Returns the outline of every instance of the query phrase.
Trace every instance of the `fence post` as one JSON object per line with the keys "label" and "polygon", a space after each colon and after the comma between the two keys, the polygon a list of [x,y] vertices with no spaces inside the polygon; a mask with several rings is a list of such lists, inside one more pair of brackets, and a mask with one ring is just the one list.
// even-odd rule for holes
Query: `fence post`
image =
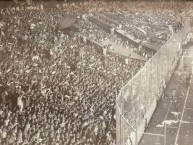
{"label": "fence post", "polygon": [[166,129],[166,123],[164,123],[164,145],[166,145],[166,132],[167,134]]}
{"label": "fence post", "polygon": [[[123,94],[123,90],[121,90],[121,112],[120,110],[121,114],[121,124],[122,122],[121,127],[121,145],[122,145],[126,144],[124,142],[124,130],[125,132],[124,127],[125,129],[124,123],[124,119],[123,121],[124,114],[124,103]],[[123,80],[122,81],[123,83]],[[122,87],[123,87],[123,86],[122,85]],[[122,117],[122,116],[123,116],[123,117]]]}
{"label": "fence post", "polygon": [[136,113],[135,116],[135,128],[136,126],[135,130],[136,128],[135,135],[135,145],[137,145],[137,126],[136,117]]}

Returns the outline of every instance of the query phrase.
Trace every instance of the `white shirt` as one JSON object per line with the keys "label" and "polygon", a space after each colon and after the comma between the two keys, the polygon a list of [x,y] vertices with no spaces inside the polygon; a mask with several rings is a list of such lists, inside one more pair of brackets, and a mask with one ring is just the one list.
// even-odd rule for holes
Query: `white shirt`
{"label": "white shirt", "polygon": [[6,138],[7,134],[5,131],[3,131],[2,136],[4,138]]}
{"label": "white shirt", "polygon": [[103,54],[106,55],[106,51],[107,51],[104,47],[103,52]]}
{"label": "white shirt", "polygon": [[18,97],[17,104],[17,105],[21,106],[19,105],[23,105],[22,97]]}
{"label": "white shirt", "polygon": [[128,64],[128,61],[130,60],[126,59],[125,60],[125,64]]}

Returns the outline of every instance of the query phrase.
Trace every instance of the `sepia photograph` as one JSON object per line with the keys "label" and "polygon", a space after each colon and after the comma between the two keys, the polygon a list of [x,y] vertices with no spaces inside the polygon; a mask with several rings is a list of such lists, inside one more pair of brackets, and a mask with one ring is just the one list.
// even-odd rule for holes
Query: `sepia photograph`
{"label": "sepia photograph", "polygon": [[180,0],[82,0],[0,0],[0,145],[193,145],[193,18],[193,2]]}

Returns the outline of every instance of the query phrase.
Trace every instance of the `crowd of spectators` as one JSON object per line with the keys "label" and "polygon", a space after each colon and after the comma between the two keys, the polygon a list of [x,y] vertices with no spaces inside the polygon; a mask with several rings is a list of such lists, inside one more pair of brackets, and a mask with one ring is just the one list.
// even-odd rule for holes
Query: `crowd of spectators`
{"label": "crowd of spectators", "polygon": [[[85,36],[98,42],[107,38],[123,46],[130,45],[115,35],[108,33],[98,26],[82,17],[87,9],[82,12],[76,4],[64,4],[65,9],[56,7],[45,9],[40,5],[32,7],[19,6],[3,8],[0,14],[1,19],[0,26],[0,123],[0,145],[12,145],[16,144],[25,145],[32,145],[36,144],[41,145],[80,145],[84,144],[89,145],[115,145],[116,131],[115,101],[121,87],[128,82],[146,62],[129,58],[125,64],[125,57],[109,53],[105,54],[98,52],[97,46],[85,42],[82,37]],[[67,15],[77,16],[79,20],[78,26],[79,31],[71,32],[67,34],[63,31],[57,29],[57,25],[58,21]],[[150,58],[152,53],[148,55],[145,49],[133,47],[133,51],[145,57]],[[87,2],[80,5],[87,7]],[[96,18],[101,20],[101,16]]]}
{"label": "crowd of spectators", "polygon": [[[162,45],[169,39],[171,35],[171,31],[169,30],[169,26],[172,26],[175,30],[173,31],[178,31],[175,29],[180,29],[181,25],[180,27],[181,23],[180,20],[176,18],[176,16],[173,11],[170,10],[166,11],[147,11],[141,10],[143,11],[136,11],[127,13],[127,12],[120,14],[114,13],[116,14],[110,13],[105,13],[107,16],[117,21],[118,22],[123,25],[123,29],[128,33],[132,35],[141,40],[150,42],[151,43],[158,45]],[[128,21],[128,20],[132,20],[133,21]],[[166,41],[161,41],[161,40],[165,40]]]}
{"label": "crowd of spectators", "polygon": [[[0,140],[2,144],[13,144],[16,142],[19,144],[73,144],[111,144],[115,143],[115,99],[119,89],[131,78],[133,74],[137,72],[144,62],[130,59],[126,65],[123,57],[109,53],[105,55],[98,53],[94,45],[84,43],[80,34],[84,33],[82,31],[67,35],[62,32],[57,30],[57,22],[69,12],[56,9],[47,10],[27,9],[23,9],[19,7],[19,11],[14,8],[1,9],[2,22],[1,29],[1,62],[0,64],[1,70],[0,74],[1,78],[1,134]],[[102,32],[97,36],[104,37]],[[75,15],[72,11],[71,15]]]}
{"label": "crowd of spectators", "polygon": [[[155,52],[146,49],[141,46],[130,43],[129,42],[128,40],[125,40],[118,36],[113,33],[109,33],[109,32],[104,30],[96,24],[88,21],[82,20],[80,20],[81,27],[80,28],[81,31],[80,32],[82,36],[87,36],[87,38],[97,41],[99,43],[101,43],[106,39],[110,40],[114,42],[119,46],[121,46],[128,49],[130,51],[134,53],[136,53],[142,56],[147,59],[149,59],[153,56]],[[106,19],[95,14],[94,18],[95,18],[100,21],[104,22],[108,25],[115,28],[115,30],[118,26],[118,24],[114,21],[113,21],[114,23],[108,21],[108,19]]]}

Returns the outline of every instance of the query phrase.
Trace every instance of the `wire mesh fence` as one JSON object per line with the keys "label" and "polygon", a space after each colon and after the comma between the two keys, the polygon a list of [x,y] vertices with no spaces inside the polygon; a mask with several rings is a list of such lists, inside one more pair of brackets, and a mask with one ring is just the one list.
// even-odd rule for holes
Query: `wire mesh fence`
{"label": "wire mesh fence", "polygon": [[[136,145],[139,141],[141,136],[138,132],[141,125],[145,120],[147,124],[150,119],[152,114],[147,112],[152,112],[154,111],[151,107],[154,101],[159,99],[161,97],[163,90],[166,86],[165,84],[168,82],[180,56],[182,51],[181,44],[181,36],[174,34],[166,44],[162,46],[162,47],[146,64],[121,90],[117,98],[116,103],[116,114],[117,118],[116,121],[117,136],[116,134],[117,145],[124,145],[128,143],[128,142],[132,142],[132,145]],[[156,143],[162,143],[161,141],[164,140],[162,135],[157,139],[158,141],[156,142],[154,135],[147,135],[146,133],[146,137],[149,138],[150,144],[152,145]],[[141,132],[145,129],[142,127]]]}

